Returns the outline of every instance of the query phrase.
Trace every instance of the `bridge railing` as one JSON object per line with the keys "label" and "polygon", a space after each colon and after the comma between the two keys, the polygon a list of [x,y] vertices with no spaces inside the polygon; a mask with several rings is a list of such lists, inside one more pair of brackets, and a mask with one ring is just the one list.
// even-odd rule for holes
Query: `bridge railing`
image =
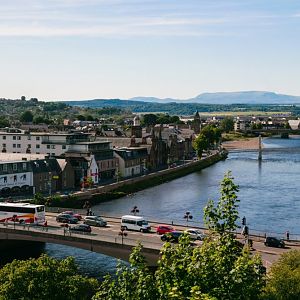
{"label": "bridge railing", "polygon": [[51,236],[55,235],[69,239],[73,237],[79,238],[87,240],[92,240],[117,244],[131,246],[136,246],[139,241],[142,243],[145,248],[155,249],[159,250],[162,246],[162,242],[153,240],[149,241],[141,240],[133,235],[129,231],[127,236],[122,238],[118,233],[114,234],[114,235],[106,233],[105,231],[101,231],[101,233],[75,232],[64,226],[41,226],[29,224],[24,224],[14,223],[2,223],[3,227],[0,227],[8,229],[10,231],[14,231],[17,233],[27,232],[36,232]]}
{"label": "bridge railing", "polygon": [[[203,230],[207,230],[203,222],[193,220],[189,220],[188,223],[184,220],[160,219],[154,219],[152,216],[144,215],[142,216],[151,223],[154,224],[154,230],[156,225],[162,224],[166,224],[171,225],[175,227],[185,227],[188,225],[189,228],[197,228]],[[252,228],[251,224],[249,225],[250,235],[252,236],[258,241],[263,241],[266,236],[274,236],[279,238],[286,239],[286,232],[282,232],[269,230],[263,230],[255,228]],[[300,241],[300,233],[296,232],[291,232],[290,230],[289,235],[289,241]],[[106,219],[116,219],[115,223],[120,222],[121,215],[105,215],[101,214],[102,217]],[[87,214],[85,209],[69,209],[65,208],[65,209],[60,208],[60,212],[70,210],[72,210],[83,215]],[[50,212],[57,213],[57,208],[46,208]],[[242,228],[241,226],[236,232],[237,235],[241,234]]]}

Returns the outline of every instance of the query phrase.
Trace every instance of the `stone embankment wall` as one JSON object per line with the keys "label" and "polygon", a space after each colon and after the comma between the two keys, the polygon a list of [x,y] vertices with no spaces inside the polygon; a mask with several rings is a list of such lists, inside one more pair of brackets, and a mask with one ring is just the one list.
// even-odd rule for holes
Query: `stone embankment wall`
{"label": "stone embankment wall", "polygon": [[72,195],[77,199],[68,200],[68,196],[62,196],[61,203],[63,207],[67,207],[82,208],[84,201],[88,200],[93,205],[105,201],[122,197],[128,194],[136,192],[152,186],[158,185],[163,183],[186,175],[205,168],[227,157],[227,151],[221,151],[223,152],[218,152],[203,159],[189,162],[185,164],[176,167],[163,170],[153,173],[137,177],[124,180],[114,183],[83,191],[78,192]]}

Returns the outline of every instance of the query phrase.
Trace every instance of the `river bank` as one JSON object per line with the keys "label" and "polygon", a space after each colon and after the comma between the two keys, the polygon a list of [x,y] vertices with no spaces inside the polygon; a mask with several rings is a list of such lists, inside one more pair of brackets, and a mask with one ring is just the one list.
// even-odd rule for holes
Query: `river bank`
{"label": "river bank", "polygon": [[[223,142],[222,145],[225,149],[229,151],[232,150],[258,150],[259,148],[259,138],[257,137],[253,137],[255,138],[249,138],[241,140],[238,140]],[[262,146],[263,148],[263,145]]]}
{"label": "river bank", "polygon": [[124,180],[107,185],[102,186],[83,191],[77,192],[71,195],[58,197],[51,200],[51,206],[66,208],[82,208],[86,201],[88,200],[92,206],[107,201],[120,198],[125,196],[148,188],[153,187],[172,180],[182,177],[194,172],[199,171],[227,158],[227,151],[221,151],[213,154],[200,160],[186,162],[186,163],[178,166],[141,176]]}

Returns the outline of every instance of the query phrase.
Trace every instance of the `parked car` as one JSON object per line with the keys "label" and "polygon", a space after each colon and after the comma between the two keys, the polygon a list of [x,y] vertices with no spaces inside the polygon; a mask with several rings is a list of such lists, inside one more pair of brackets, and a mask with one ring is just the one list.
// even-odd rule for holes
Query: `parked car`
{"label": "parked car", "polygon": [[78,219],[78,221],[81,221],[82,220],[82,216],[79,214],[72,211],[65,211],[61,214],[67,214],[73,216],[73,217]]}
{"label": "parked car", "polygon": [[186,229],[185,232],[186,232],[191,236],[189,237],[193,240],[202,240],[200,241],[205,240],[203,239],[207,237],[207,235],[203,233],[203,232],[198,229],[188,228],[190,229]]}
{"label": "parked car", "polygon": [[265,246],[272,247],[284,248],[285,246],[285,244],[283,240],[281,239],[279,239],[275,237],[266,237],[265,242],[264,241]]}
{"label": "parked car", "polygon": [[60,214],[56,217],[56,221],[59,222],[63,223],[74,224],[78,223],[78,219],[72,216],[73,215],[65,214]]}
{"label": "parked car", "polygon": [[162,235],[161,238],[162,241],[166,241],[178,243],[179,239],[182,235],[184,233],[177,231],[172,231]]}
{"label": "parked car", "polygon": [[91,233],[92,229],[91,231],[91,226],[84,224],[80,224],[69,228],[70,231],[77,232],[82,232]]}
{"label": "parked car", "polygon": [[83,218],[85,219],[84,220],[83,223],[91,226],[104,227],[107,225],[107,221],[102,218],[99,216],[87,216]]}
{"label": "parked car", "polygon": [[160,235],[176,230],[171,226],[169,225],[158,225],[157,230],[156,228],[156,233]]}

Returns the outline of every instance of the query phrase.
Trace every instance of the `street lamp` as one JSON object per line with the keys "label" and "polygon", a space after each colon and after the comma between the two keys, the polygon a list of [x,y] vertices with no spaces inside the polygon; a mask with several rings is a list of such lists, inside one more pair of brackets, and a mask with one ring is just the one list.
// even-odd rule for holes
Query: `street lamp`
{"label": "street lamp", "polygon": [[131,209],[131,213],[133,213],[135,215],[140,212],[139,211],[139,210],[137,206],[134,206],[132,210]]}
{"label": "street lamp", "polygon": [[18,218],[17,215],[13,215],[12,220],[14,223],[14,230],[15,228],[15,223],[18,222]]}
{"label": "street lamp", "polygon": [[193,219],[193,217],[189,211],[187,211],[184,216],[184,219],[186,219],[186,225],[188,228],[188,221]]}
{"label": "street lamp", "polygon": [[119,236],[123,237],[122,238],[122,246],[123,244],[124,237],[128,236],[126,235],[128,234],[124,231],[126,231],[126,227],[125,226],[121,226],[120,233],[119,231]]}

